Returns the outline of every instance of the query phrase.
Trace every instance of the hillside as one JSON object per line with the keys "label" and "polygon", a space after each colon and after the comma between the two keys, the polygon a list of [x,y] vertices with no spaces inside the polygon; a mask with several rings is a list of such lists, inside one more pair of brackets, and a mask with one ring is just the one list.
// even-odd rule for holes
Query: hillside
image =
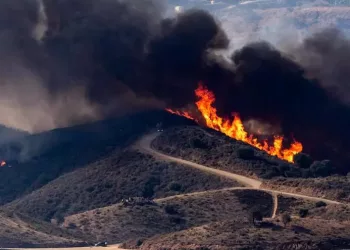
{"label": "hillside", "polygon": [[126,206],[119,204],[67,217],[64,224],[65,228],[74,228],[92,237],[96,237],[96,240],[105,240],[116,243],[133,239],[141,239],[150,237],[157,234],[162,234],[181,230],[207,224],[208,223],[229,220],[233,217],[242,219],[242,221],[250,219],[250,213],[256,210],[260,211],[267,217],[271,216],[272,210],[272,199],[271,195],[258,191],[252,190],[217,190],[219,191],[206,192],[190,195],[177,196],[156,200],[156,203],[148,205],[144,204]]}
{"label": "hillside", "polygon": [[185,124],[190,122],[185,119],[171,116],[166,112],[160,111],[149,111],[136,114],[124,116],[119,118],[108,120],[67,128],[55,130],[29,136],[19,139],[14,142],[0,146],[0,154],[13,168],[0,168],[0,205],[10,202],[43,186],[49,182],[57,178],[63,174],[85,166],[100,159],[119,149],[125,148],[141,135],[150,129],[154,128],[158,122],[163,122],[165,127],[168,124]]}
{"label": "hillside", "polygon": [[16,213],[6,212],[0,211],[0,247],[48,247],[71,246],[83,246],[85,245],[84,241],[79,239],[81,236],[72,236],[72,234],[68,233],[64,230],[47,223],[32,219],[22,215]]}
{"label": "hillside", "polygon": [[322,178],[310,178],[306,179],[298,178],[274,178],[270,180],[265,181],[264,185],[265,187],[274,188],[278,189],[282,191],[286,191],[286,190],[303,194],[321,197],[327,197],[332,199],[339,200],[349,203],[350,201],[350,184],[348,176],[341,176],[335,175],[331,176]]}
{"label": "hillside", "polygon": [[331,221],[321,220],[299,219],[293,219],[292,224],[286,228],[278,221],[267,222],[258,228],[253,227],[249,222],[236,218],[228,221],[211,223],[203,226],[193,228],[186,230],[165,235],[159,235],[145,241],[140,248],[143,250],[156,250],[165,249],[174,250],[181,249],[192,250],[197,249],[220,250],[257,249],[327,249],[343,249],[340,247],[350,247],[350,242],[346,233],[350,227],[349,222],[335,224]]}
{"label": "hillside", "polygon": [[[124,242],[128,249],[136,247],[149,250],[174,249],[192,250],[197,249],[300,249],[332,249],[339,246],[349,246],[348,233],[350,226],[350,211],[346,204],[330,205],[322,202],[308,201],[266,191],[243,187],[234,181],[219,177],[188,166],[172,163],[170,159],[152,156],[151,151],[142,150],[143,144],[139,142],[127,149],[117,149],[97,161],[63,175],[39,189],[4,206],[5,211],[15,211],[30,217],[60,225],[64,233],[75,239],[86,239],[90,243],[107,240],[110,244]],[[301,179],[288,177],[288,173],[298,167],[283,162],[264,153],[251,148],[245,144],[226,137],[217,132],[195,126],[177,126],[172,128],[168,128],[162,133],[151,133],[159,136],[152,142],[147,140],[153,147],[173,156],[201,163],[207,166],[256,178],[266,182],[281,179],[315,181],[322,178]],[[258,211],[264,218],[264,222],[254,227],[252,220],[252,213]],[[283,177],[266,176],[271,168],[283,169]],[[285,227],[282,222],[282,218],[285,213],[291,215],[292,222]],[[300,216],[300,211],[307,211],[305,218]]]}
{"label": "hillside", "polygon": [[0,145],[6,143],[10,142],[14,140],[16,140],[25,136],[29,135],[27,132],[11,128],[1,125],[0,126]]}
{"label": "hillside", "polygon": [[233,181],[211,175],[176,164],[156,161],[153,157],[149,156],[133,151],[123,151],[121,152],[116,152],[105,158],[85,167],[64,175],[28,195],[18,199],[6,205],[5,208],[32,216],[32,217],[49,221],[53,218],[60,220],[65,216],[89,210],[106,206],[120,202],[123,198],[136,197],[158,198],[197,191],[216,189],[227,187],[241,186]]}
{"label": "hillside", "polygon": [[270,173],[273,169],[276,176],[283,176],[283,172],[288,172],[299,171],[294,166],[277,158],[271,156],[243,142],[232,139],[218,132],[210,130],[205,130],[197,126],[181,126],[167,129],[153,141],[152,146],[156,149],[167,154],[216,168],[256,178],[268,178],[273,173]]}
{"label": "hillside", "polygon": [[301,167],[296,164],[291,164],[273,157],[242,142],[227,137],[215,131],[206,130],[193,126],[181,126],[168,129],[153,141],[152,146],[156,149],[166,154],[184,159],[215,168],[238,174],[263,180],[263,186],[273,189],[310,195],[348,202],[350,193],[349,192],[350,185],[347,177],[335,175],[327,176],[331,174],[326,164],[320,161],[316,161],[308,167]]}

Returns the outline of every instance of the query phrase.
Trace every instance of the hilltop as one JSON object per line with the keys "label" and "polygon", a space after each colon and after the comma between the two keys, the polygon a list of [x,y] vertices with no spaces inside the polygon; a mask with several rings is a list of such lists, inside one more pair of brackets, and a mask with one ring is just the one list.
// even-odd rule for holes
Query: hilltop
{"label": "hilltop", "polygon": [[0,168],[0,205],[8,203],[22,196],[38,189],[61,175],[86,166],[101,159],[118,150],[122,150],[131,144],[140,136],[147,131],[154,128],[158,122],[164,121],[164,127],[167,124],[185,124],[190,122],[185,119],[172,116],[163,111],[148,111],[113,119],[96,122],[88,124],[54,130],[23,137],[9,143],[0,146],[0,154],[12,167]]}

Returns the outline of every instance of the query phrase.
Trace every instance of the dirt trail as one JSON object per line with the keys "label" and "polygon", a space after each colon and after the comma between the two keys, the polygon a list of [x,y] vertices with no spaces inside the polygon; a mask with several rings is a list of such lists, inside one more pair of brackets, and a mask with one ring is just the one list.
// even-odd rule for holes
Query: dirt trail
{"label": "dirt trail", "polygon": [[[70,248],[8,248],[11,249],[17,250],[15,249],[22,250],[90,250],[93,248],[91,247],[74,247]],[[118,246],[120,245],[112,245],[110,246],[101,248],[104,250],[126,250],[128,249],[123,249]],[[100,248],[96,248],[94,249],[98,249]]]}
{"label": "dirt trail", "polygon": [[246,186],[255,188],[259,189],[262,183],[262,182],[251,178],[236,174],[212,168],[199,164],[185,160],[166,155],[157,151],[150,146],[152,142],[160,133],[152,133],[144,137],[136,144],[136,148],[137,148],[144,152],[152,155],[159,159],[163,160],[176,162],[185,165],[198,169],[205,172],[224,177],[234,180]]}
{"label": "dirt trail", "polygon": [[188,193],[171,196],[170,196],[163,198],[156,199],[153,201],[160,202],[170,200],[176,198],[180,198],[184,197],[195,196],[204,194],[220,192],[224,191],[237,190],[257,190],[255,189],[254,189],[246,187],[231,187],[233,188],[228,188],[218,189],[203,191]]}
{"label": "dirt trail", "polygon": [[272,217],[276,215],[278,204],[278,200],[277,195],[280,194],[287,196],[298,198],[302,198],[307,200],[316,201],[322,201],[328,204],[343,204],[339,202],[332,200],[316,197],[299,194],[291,193],[275,190],[269,189],[265,189],[261,188],[262,182],[258,180],[244,176],[232,173],[225,171],[212,168],[199,164],[167,155],[160,152],[151,147],[152,141],[161,133],[152,133],[147,135],[142,138],[136,143],[135,148],[152,155],[157,158],[162,160],[175,162],[210,173],[216,175],[225,177],[236,181],[252,189],[256,189],[268,192],[274,197],[274,209]]}

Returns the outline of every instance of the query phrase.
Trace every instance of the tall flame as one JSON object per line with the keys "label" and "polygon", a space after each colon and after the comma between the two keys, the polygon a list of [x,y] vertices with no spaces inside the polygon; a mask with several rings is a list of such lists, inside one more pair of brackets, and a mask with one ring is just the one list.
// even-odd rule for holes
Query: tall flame
{"label": "tall flame", "polygon": [[[233,119],[226,119],[221,117],[217,115],[217,109],[213,105],[215,98],[214,94],[206,88],[203,84],[199,84],[199,87],[195,91],[196,96],[198,97],[198,101],[196,103],[198,109],[201,113],[208,127],[221,132],[232,138],[245,142],[255,147],[281,159],[285,160],[289,162],[294,162],[294,156],[302,151],[303,147],[301,143],[297,141],[295,141],[291,144],[290,148],[284,149],[283,146],[283,136],[274,136],[274,140],[271,146],[268,141],[258,142],[258,139],[254,135],[250,135],[246,132],[243,124],[239,116],[237,113],[233,115]],[[187,112],[181,111],[175,111],[167,109],[169,112],[186,117],[193,120],[195,119]]]}

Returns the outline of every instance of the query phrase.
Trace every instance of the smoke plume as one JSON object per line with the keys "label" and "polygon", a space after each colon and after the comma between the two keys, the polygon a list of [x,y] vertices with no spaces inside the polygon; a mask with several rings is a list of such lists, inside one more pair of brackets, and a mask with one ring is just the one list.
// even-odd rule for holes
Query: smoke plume
{"label": "smoke plume", "polygon": [[294,137],[303,143],[306,152],[317,158],[331,157],[340,165],[348,160],[345,152],[350,151],[349,133],[347,129],[350,125],[348,75],[350,71],[347,59],[350,54],[350,42],[338,31],[326,30],[311,36],[303,42],[282,53],[266,42],[250,43],[235,51],[229,60],[221,57],[219,52],[228,48],[230,42],[217,20],[207,12],[200,10],[185,11],[172,18],[164,18],[165,4],[159,0],[130,1],[126,0],[5,0],[0,2],[0,78],[0,123],[34,132],[101,118],[149,106],[177,108],[187,107],[197,101],[194,92],[200,80],[216,95],[215,105],[222,116],[230,116],[232,112],[239,112],[245,121],[254,120],[278,129],[283,135]]}

